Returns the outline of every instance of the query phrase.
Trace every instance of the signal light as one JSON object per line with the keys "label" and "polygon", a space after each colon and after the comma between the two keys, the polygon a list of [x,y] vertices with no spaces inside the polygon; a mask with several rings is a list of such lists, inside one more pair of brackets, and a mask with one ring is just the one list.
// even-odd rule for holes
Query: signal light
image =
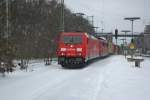
{"label": "signal light", "polygon": [[115,29],[115,39],[119,38],[118,37],[118,29]]}

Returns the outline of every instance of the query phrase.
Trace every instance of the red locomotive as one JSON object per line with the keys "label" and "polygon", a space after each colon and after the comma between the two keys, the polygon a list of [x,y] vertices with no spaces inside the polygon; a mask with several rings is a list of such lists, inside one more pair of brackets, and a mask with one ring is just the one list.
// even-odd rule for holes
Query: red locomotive
{"label": "red locomotive", "polygon": [[76,69],[77,65],[85,65],[88,61],[98,57],[105,56],[109,54],[108,49],[108,44],[105,40],[101,39],[97,39],[97,38],[84,32],[69,32],[65,33],[61,33],[60,39],[57,52],[58,58],[58,63],[62,65],[62,67],[70,68],[73,67],[69,65],[76,65],[74,66]]}

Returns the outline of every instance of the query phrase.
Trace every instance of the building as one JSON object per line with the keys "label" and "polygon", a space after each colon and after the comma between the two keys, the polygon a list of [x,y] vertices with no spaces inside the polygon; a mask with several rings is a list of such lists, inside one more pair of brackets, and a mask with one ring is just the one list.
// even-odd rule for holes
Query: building
{"label": "building", "polygon": [[150,25],[146,25],[145,27],[144,34],[144,48],[145,52],[150,51]]}

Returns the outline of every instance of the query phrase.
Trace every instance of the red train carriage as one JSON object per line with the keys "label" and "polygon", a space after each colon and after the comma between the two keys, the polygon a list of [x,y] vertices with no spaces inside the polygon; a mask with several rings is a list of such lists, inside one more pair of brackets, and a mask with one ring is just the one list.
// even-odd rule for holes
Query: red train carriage
{"label": "red train carriage", "polygon": [[101,38],[99,38],[100,44],[100,52],[101,56],[105,56],[109,55],[108,46],[108,45],[107,41]]}
{"label": "red train carriage", "polygon": [[[73,67],[69,65],[83,65],[88,62],[87,61],[91,60],[95,58],[106,56],[110,54],[116,53],[115,52],[119,49],[115,48],[118,47],[112,43],[111,44],[109,43],[105,40],[101,38],[95,38],[95,37],[84,32],[69,32],[65,33],[65,32],[61,34],[59,43],[57,52],[58,58],[58,63],[62,65],[64,67],[70,68]],[[75,68],[80,66],[74,66]]]}
{"label": "red train carriage", "polygon": [[100,41],[96,38],[93,36],[86,34],[88,33],[82,32],[69,32],[71,33],[67,32],[69,33],[63,33],[61,34],[59,43],[57,52],[58,58],[58,63],[62,65],[64,67],[71,67],[67,65],[80,65],[84,64],[89,60],[93,59],[100,56]]}

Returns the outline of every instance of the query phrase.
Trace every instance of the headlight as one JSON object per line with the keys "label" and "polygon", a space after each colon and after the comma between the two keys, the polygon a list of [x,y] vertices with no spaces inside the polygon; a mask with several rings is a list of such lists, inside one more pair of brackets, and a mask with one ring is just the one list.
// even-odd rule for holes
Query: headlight
{"label": "headlight", "polygon": [[66,48],[61,48],[60,51],[66,51]]}
{"label": "headlight", "polygon": [[82,48],[77,48],[77,50],[76,48],[77,52],[82,52]]}
{"label": "headlight", "polygon": [[83,53],[78,53],[78,56],[81,56],[82,54]]}
{"label": "headlight", "polygon": [[64,54],[65,53],[61,53],[62,57]]}

